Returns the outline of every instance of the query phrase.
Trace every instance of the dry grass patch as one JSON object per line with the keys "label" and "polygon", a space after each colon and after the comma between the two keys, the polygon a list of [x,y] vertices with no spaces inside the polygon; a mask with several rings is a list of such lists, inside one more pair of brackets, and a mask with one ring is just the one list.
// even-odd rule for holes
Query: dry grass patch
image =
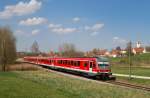
{"label": "dry grass patch", "polygon": [[40,69],[40,67],[36,65],[25,63],[16,63],[18,64],[9,65],[7,69],[9,71],[35,71]]}

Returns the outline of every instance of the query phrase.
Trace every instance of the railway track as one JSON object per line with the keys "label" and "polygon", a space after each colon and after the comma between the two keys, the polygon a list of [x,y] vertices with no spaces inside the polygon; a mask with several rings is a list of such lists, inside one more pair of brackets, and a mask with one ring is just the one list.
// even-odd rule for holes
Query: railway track
{"label": "railway track", "polygon": [[119,81],[105,81],[108,83],[121,86],[127,87],[131,88],[138,89],[146,91],[150,91],[150,87],[147,87],[133,84],[123,82]]}

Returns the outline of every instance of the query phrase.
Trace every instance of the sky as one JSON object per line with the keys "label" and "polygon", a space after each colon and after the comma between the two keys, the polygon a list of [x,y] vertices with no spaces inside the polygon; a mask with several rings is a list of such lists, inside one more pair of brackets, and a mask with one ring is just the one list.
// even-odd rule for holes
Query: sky
{"label": "sky", "polygon": [[0,3],[0,26],[9,26],[13,32],[16,38],[17,51],[29,51],[31,46],[34,41],[37,41],[39,45],[41,51],[47,52],[51,50],[54,51],[58,51],[59,46],[64,43],[71,43],[75,45],[78,50],[86,51],[90,50],[94,48],[107,49],[112,49],[120,45],[123,49],[126,45],[131,40],[134,46],[137,41],[141,41],[143,46],[150,45],[150,0],[2,0]]}

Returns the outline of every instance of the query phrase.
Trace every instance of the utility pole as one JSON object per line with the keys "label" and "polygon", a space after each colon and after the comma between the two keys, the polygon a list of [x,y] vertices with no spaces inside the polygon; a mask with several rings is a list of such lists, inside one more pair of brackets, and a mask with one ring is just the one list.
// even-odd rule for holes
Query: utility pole
{"label": "utility pole", "polygon": [[131,79],[131,73],[132,75],[131,70],[131,59],[132,47],[132,42],[130,40],[129,45],[129,79]]}

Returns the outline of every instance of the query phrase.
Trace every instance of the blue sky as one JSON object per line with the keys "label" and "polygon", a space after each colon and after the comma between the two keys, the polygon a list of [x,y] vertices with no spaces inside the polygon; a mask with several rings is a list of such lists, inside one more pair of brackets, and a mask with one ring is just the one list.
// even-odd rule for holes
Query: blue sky
{"label": "blue sky", "polygon": [[17,50],[20,51],[30,50],[32,43],[36,40],[40,46],[40,50],[47,52],[51,50],[57,51],[60,44],[67,43],[71,43],[75,44],[78,49],[87,51],[93,48],[110,49],[114,48],[117,46],[125,47],[127,42],[131,40],[135,45],[136,41],[141,41],[143,45],[150,45],[150,5],[150,0],[3,0],[0,4],[0,26],[8,25],[12,29],[17,40]]}

